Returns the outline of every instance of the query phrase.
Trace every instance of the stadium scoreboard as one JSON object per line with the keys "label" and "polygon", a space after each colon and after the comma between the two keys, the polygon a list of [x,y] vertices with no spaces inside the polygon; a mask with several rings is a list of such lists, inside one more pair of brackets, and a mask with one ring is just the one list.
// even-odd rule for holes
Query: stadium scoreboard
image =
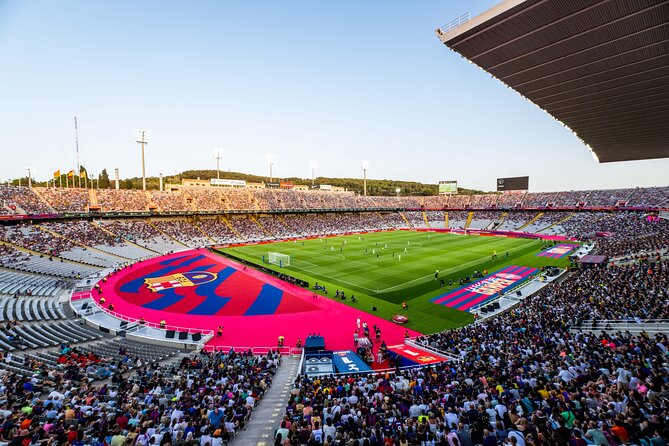
{"label": "stadium scoreboard", "polygon": [[438,191],[440,195],[455,194],[457,194],[458,190],[457,185],[457,181],[449,180],[451,181],[439,181],[438,186]]}
{"label": "stadium scoreboard", "polygon": [[497,178],[497,191],[519,191],[528,190],[529,182],[529,178],[528,176],[518,177]]}

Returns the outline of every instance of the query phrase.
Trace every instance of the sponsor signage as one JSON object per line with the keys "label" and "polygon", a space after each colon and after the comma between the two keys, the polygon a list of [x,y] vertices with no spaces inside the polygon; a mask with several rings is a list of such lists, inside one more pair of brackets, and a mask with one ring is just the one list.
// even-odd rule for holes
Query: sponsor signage
{"label": "sponsor signage", "polygon": [[509,266],[474,282],[454,290],[444,295],[431,299],[431,302],[457,309],[462,311],[466,311],[475,305],[483,303],[497,295],[502,294],[513,287],[528,279],[533,275],[539,271],[535,268],[518,266]]}
{"label": "sponsor signage", "polygon": [[246,186],[246,181],[244,180],[222,179],[213,179],[213,177],[210,181],[212,186],[221,186],[238,187],[242,187]]}
{"label": "sponsor signage", "polygon": [[279,184],[280,188],[291,189],[294,187],[294,184],[290,182],[280,182]]}
{"label": "sponsor signage", "polygon": [[559,245],[552,247],[541,252],[537,254],[537,256],[544,257],[556,258],[560,258],[564,257],[571,252],[580,246],[576,244],[559,244]]}
{"label": "sponsor signage", "polygon": [[332,186],[331,185],[327,185],[323,184],[319,186],[320,190],[332,190]]}
{"label": "sponsor signage", "polygon": [[398,344],[396,345],[387,346],[388,350],[411,362],[421,365],[435,364],[447,361],[447,359],[438,355],[432,353],[425,350],[414,347],[404,344]]}
{"label": "sponsor signage", "polygon": [[264,185],[268,188],[278,188],[280,187],[280,183],[276,182],[268,182]]}
{"label": "sponsor signage", "polygon": [[333,362],[338,373],[348,373],[367,372],[372,370],[358,355],[348,349],[347,351],[338,351],[333,353]]}

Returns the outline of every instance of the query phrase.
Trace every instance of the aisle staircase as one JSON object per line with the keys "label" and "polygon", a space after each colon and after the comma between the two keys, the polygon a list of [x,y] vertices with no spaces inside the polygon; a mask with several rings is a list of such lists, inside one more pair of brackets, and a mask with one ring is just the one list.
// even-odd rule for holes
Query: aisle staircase
{"label": "aisle staircase", "polygon": [[408,220],[404,214],[404,213],[400,211],[401,212],[399,212],[402,218],[405,222],[408,228],[414,227],[413,226]]}
{"label": "aisle staircase", "polygon": [[208,235],[197,223],[196,221],[193,221],[192,224],[201,234],[213,243],[215,244],[216,242],[213,238]]}
{"label": "aisle staircase", "polygon": [[259,220],[254,216],[250,216],[250,218],[260,229],[265,236],[269,237],[273,237],[276,235],[271,233],[263,227]]}
{"label": "aisle staircase", "polygon": [[499,218],[498,223],[496,226],[497,228],[500,227],[508,215],[508,211],[503,211]]}
{"label": "aisle staircase", "polygon": [[95,189],[89,189],[89,207],[98,207],[98,201],[97,190]]}
{"label": "aisle staircase", "polygon": [[240,240],[244,240],[244,238],[238,233],[234,227],[229,221],[226,217],[222,216],[220,221],[222,221]]}
{"label": "aisle staircase", "polygon": [[429,221],[426,213],[423,211],[422,213],[423,219],[425,223],[427,228],[429,228],[431,227],[429,223]]}
{"label": "aisle staircase", "polygon": [[156,251],[132,241],[127,239],[119,234],[113,232],[98,222],[93,221],[91,223],[101,230],[113,236],[114,237],[122,239],[126,244],[134,246],[148,251],[154,254],[161,254],[160,252]]}
{"label": "aisle staircase", "polygon": [[280,425],[292,388],[292,383],[297,375],[300,362],[300,356],[283,357],[282,362],[272,380],[271,386],[263,396],[258,405],[251,414],[251,418],[246,424],[245,429],[238,433],[231,442],[229,446],[271,446],[274,442],[274,432]]}
{"label": "aisle staircase", "polygon": [[444,214],[445,228],[448,229],[449,227],[449,216],[447,210]]}
{"label": "aisle staircase", "polygon": [[469,227],[474,216],[474,211],[470,211],[467,217],[467,218],[466,222],[464,226],[464,229],[466,229]]}
{"label": "aisle staircase", "polygon": [[163,231],[149,220],[145,220],[147,221],[145,223],[152,227],[154,229],[170,239],[181,245],[185,247],[190,248],[190,246],[181,241],[167,233]]}
{"label": "aisle staircase", "polygon": [[293,233],[298,233],[285,219],[282,215],[278,215],[277,217],[282,224],[286,227]]}
{"label": "aisle staircase", "polygon": [[[47,188],[39,187],[34,187],[33,190],[35,194],[39,199],[41,203],[45,205],[49,209],[51,213],[56,214],[57,212],[48,202],[42,195],[42,191],[43,191]],[[22,210],[24,213],[26,212]]]}
{"label": "aisle staircase", "polygon": [[572,213],[567,216],[567,217],[556,222],[544,228],[543,228],[536,232],[539,233],[540,233],[549,229],[557,225],[561,224],[566,221],[572,218],[576,213],[577,212],[572,212]]}
{"label": "aisle staircase", "polygon": [[542,212],[538,212],[534,217],[524,224],[515,230],[518,231],[522,230],[530,225],[536,221],[544,215],[544,213]]}

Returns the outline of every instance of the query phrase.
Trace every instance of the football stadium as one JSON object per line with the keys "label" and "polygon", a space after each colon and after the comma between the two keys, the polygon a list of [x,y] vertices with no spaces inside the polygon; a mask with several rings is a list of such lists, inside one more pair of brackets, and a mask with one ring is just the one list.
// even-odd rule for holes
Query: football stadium
{"label": "football stadium", "polygon": [[[329,168],[310,161],[311,177],[301,179],[293,166],[276,176],[281,158],[266,156],[268,174],[221,167],[222,151],[214,152],[215,169],[199,167],[195,148],[179,149],[174,156],[152,152],[155,133],[137,129],[131,160],[118,152],[110,163],[93,170],[94,149],[80,150],[80,137],[108,139],[116,118],[90,117],[86,127],[75,117],[67,152],[44,157],[36,148],[38,135],[20,131],[24,147],[0,138],[8,180],[0,184],[0,445],[154,446],[290,446],[667,445],[669,429],[669,169],[659,174],[669,155],[669,1],[504,0],[460,16],[433,31],[426,42],[441,51],[444,66],[472,75],[486,102],[494,90],[510,116],[521,101],[531,122],[556,121],[599,175],[575,180],[589,186],[573,189],[571,179],[582,159],[523,148],[523,155],[485,156],[472,146],[458,171],[447,168],[459,155],[444,148],[446,159],[410,150],[381,154],[397,158],[402,171],[421,181],[368,179],[369,161],[355,161],[357,177],[314,175]],[[178,114],[212,109],[179,98],[173,92]],[[212,79],[175,65],[176,76],[207,85]],[[336,147],[313,151],[313,158],[349,159]],[[241,109],[236,125],[244,138],[255,138],[243,122],[257,119]],[[237,67],[246,85],[268,94],[250,71]],[[500,130],[491,123],[476,123],[490,132],[466,135],[471,144]],[[53,167],[23,169],[22,152]],[[425,173],[438,161],[445,164],[443,177],[432,182]],[[490,115],[461,113],[452,128]],[[7,8],[7,24],[35,14]],[[168,138],[182,138],[184,130],[167,124],[160,127]],[[544,139],[539,126],[526,131],[538,147]],[[205,55],[194,50],[183,58],[205,64]],[[169,108],[155,105],[150,112],[169,120]],[[141,150],[141,174],[121,176],[118,171],[133,172]],[[522,176],[515,165],[527,162],[538,163]],[[52,123],[44,123],[44,137],[57,139]],[[520,132],[535,125],[510,117]],[[118,67],[110,69],[123,82],[134,84]],[[610,164],[622,166],[623,176],[608,175]],[[309,140],[315,133],[307,128],[293,140]],[[123,21],[112,14],[104,20],[114,26]],[[141,122],[141,111],[121,117]],[[365,8],[355,20],[373,20]],[[150,166],[158,158],[161,165],[165,175]],[[558,186],[538,192],[533,184]],[[239,152],[248,159],[256,152],[248,148]],[[225,3],[204,7],[211,14]],[[29,110],[37,116],[47,116],[47,110]],[[196,33],[187,38],[204,45]]]}

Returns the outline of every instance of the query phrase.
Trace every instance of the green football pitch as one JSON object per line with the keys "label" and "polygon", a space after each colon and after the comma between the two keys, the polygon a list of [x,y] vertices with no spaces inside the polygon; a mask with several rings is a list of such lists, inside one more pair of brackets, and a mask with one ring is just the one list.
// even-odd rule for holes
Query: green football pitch
{"label": "green football pitch", "polygon": [[[432,298],[442,295],[459,286],[459,280],[477,271],[490,273],[509,265],[525,266],[538,268],[549,265],[565,267],[569,260],[535,256],[542,250],[543,240],[459,235],[447,233],[410,231],[402,230],[272,243],[222,249],[220,251],[256,264],[308,281],[313,289],[315,282],[327,288],[327,297],[334,298],[335,290],[343,290],[348,297],[354,294],[358,302],[352,303],[348,298],[344,303],[367,312],[376,307],[375,315],[388,319],[397,313],[409,316],[408,327],[424,333],[431,333],[473,322],[472,314],[429,302]],[[267,263],[270,251],[290,256],[290,266],[280,266]],[[408,311],[402,311],[401,302],[407,301]],[[492,260],[492,253],[497,252],[497,260]],[[439,281],[433,276],[438,269]]]}

